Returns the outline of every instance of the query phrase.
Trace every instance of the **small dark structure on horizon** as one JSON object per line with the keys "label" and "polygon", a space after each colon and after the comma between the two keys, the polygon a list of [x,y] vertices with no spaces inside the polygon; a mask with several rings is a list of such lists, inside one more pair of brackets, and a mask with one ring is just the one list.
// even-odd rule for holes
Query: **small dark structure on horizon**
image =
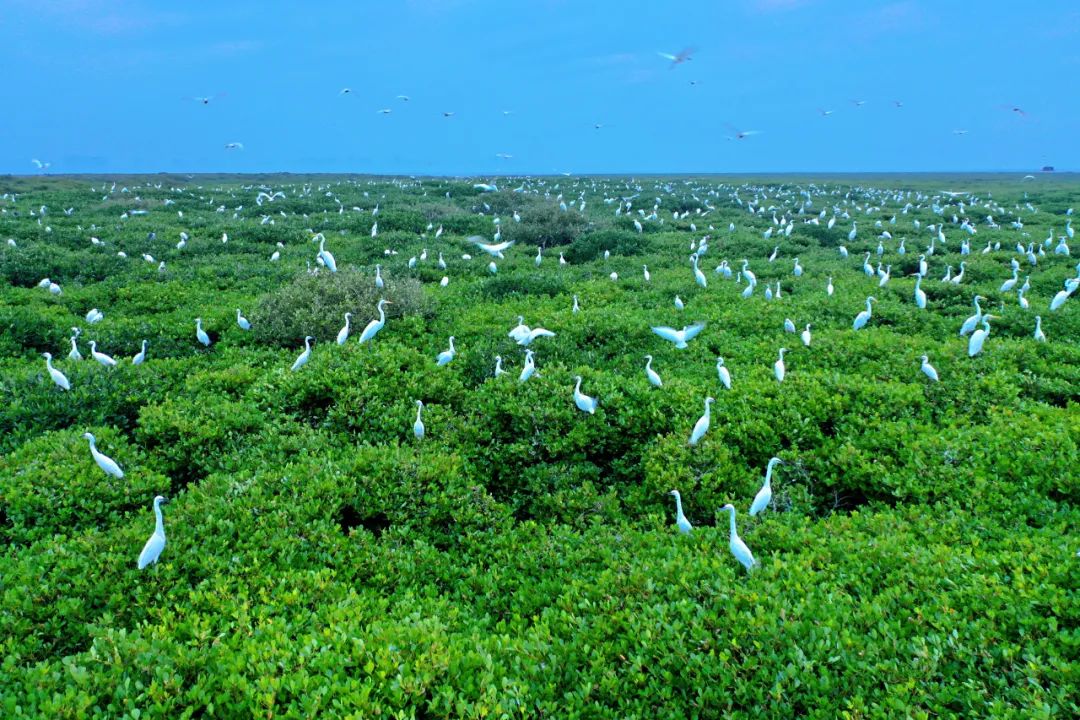
{"label": "small dark structure on horizon", "polygon": [[1054,166],[1048,165],[1041,167],[1041,172],[1054,172]]}

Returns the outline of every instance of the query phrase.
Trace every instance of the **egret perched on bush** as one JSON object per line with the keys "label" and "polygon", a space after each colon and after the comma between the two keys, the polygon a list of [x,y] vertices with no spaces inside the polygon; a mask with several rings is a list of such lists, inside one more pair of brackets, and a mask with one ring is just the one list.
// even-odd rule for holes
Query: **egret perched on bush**
{"label": "egret perched on bush", "polygon": [[519,382],[523,382],[527,380],[536,373],[534,361],[534,355],[532,350],[526,350],[524,365],[519,376]]}
{"label": "egret perched on bush", "polygon": [[745,567],[748,572],[757,564],[750,550],[738,535],[736,527],[736,510],[732,504],[727,504],[721,509],[725,511],[730,511],[730,525],[729,548],[733,556]]}
{"label": "egret perched on bush", "polygon": [[781,459],[777,457],[772,457],[768,463],[767,470],[763,485],[756,495],[750,507],[749,514],[754,516],[763,511],[769,504],[772,498],[771,478],[775,465],[781,463]]}
{"label": "egret perched on bush", "polygon": [[921,371],[932,381],[937,382],[939,378],[937,371],[930,363],[927,355],[923,354],[921,358]]}
{"label": "egret perched on bush", "polygon": [[597,399],[584,394],[580,389],[582,381],[582,376],[575,376],[576,383],[573,395],[574,401],[577,407],[585,413],[594,414],[598,404]]}
{"label": "egret perched on bush", "polygon": [[580,312],[580,307],[579,302],[577,294],[573,295],[573,299],[572,312],[576,313]]}
{"label": "egret perched on bush", "polygon": [[70,390],[70,383],[64,374],[60,371],[54,368],[51,363],[52,357],[51,353],[46,352],[43,355],[46,361],[47,369],[53,382],[64,390]]}
{"label": "egret perched on bush", "polygon": [[142,340],[141,348],[140,352],[135,355],[132,359],[132,365],[141,365],[145,361],[146,357],[146,351],[148,340]]}
{"label": "egret perched on bush", "polygon": [[677,294],[674,300],[674,304],[675,308],[681,311],[685,308],[684,302]]}
{"label": "egret perched on bush", "polygon": [[520,334],[517,340],[517,344],[523,346],[529,346],[537,337],[554,337],[555,333],[542,327],[532,328],[533,329],[526,328],[526,332]]}
{"label": "egret perched on bush", "polygon": [[96,447],[96,440],[93,434],[88,432],[83,435],[84,439],[88,440],[92,456],[97,465],[107,474],[117,479],[122,479],[124,474],[121,468],[114,460],[98,451]]}
{"label": "egret perched on bush", "polygon": [[495,362],[494,377],[498,378],[507,372],[502,368],[502,357],[497,355],[495,358]]}
{"label": "egret perched on bush", "polygon": [[317,256],[331,273],[336,273],[337,269],[335,259],[331,253],[325,249],[325,238],[320,238],[320,248]]}
{"label": "egret perched on bush", "polygon": [[376,269],[375,278],[374,282],[377,289],[384,289],[384,281],[381,275],[381,265],[376,264]]}
{"label": "egret perched on bush", "polygon": [[141,570],[149,565],[157,562],[166,544],[166,540],[161,509],[161,505],[166,502],[165,498],[159,495],[154,498],[153,505],[156,521],[155,530],[147,541],[138,558],[137,567]]}
{"label": "egret perched on bush", "polygon": [[780,348],[779,353],[779,359],[774,364],[774,375],[778,382],[783,382],[786,373],[786,369],[784,361],[784,353],[788,351],[787,348]]}
{"label": "egret perched on bush", "polygon": [[687,343],[699,334],[705,328],[705,323],[701,322],[688,326],[684,326],[682,330],[677,330],[664,326],[652,326],[653,332],[664,339],[674,343],[677,349],[683,349],[687,347]]}
{"label": "egret perched on bush", "polygon": [[78,349],[77,340],[80,332],[78,328],[73,328],[74,334],[70,339],[71,349],[68,355],[68,359],[75,361],[81,361],[83,358]]}
{"label": "egret perched on bush", "polygon": [[336,342],[339,346],[345,344],[348,338],[350,331],[350,319],[353,313],[349,312],[344,313],[345,324],[339,331],[336,338]]}
{"label": "egret perched on bush", "polygon": [[982,317],[982,327],[974,331],[969,341],[968,350],[969,357],[973,357],[977,355],[982,351],[984,343],[990,332],[989,320],[995,316],[987,314]]}
{"label": "egret perched on bush", "polygon": [[1011,290],[1018,283],[1018,268],[1014,266],[1013,271],[1013,277],[1005,281],[999,288],[999,292],[1005,293]]}
{"label": "egret perched on bush", "polygon": [[731,389],[731,376],[726,366],[725,366],[723,357],[718,357],[716,367],[719,379],[722,385],[729,390]]}
{"label": "egret perched on bush", "polygon": [[853,329],[857,331],[865,326],[872,316],[871,302],[877,302],[875,297],[867,297],[866,304],[866,310],[859,313],[856,317],[853,323]]}
{"label": "egret perched on bush", "polygon": [[296,371],[306,365],[310,358],[311,352],[310,341],[315,338],[311,336],[306,336],[304,341],[305,347],[304,351],[300,354],[291,366],[291,371]]}
{"label": "egret perched on bush", "polygon": [[1041,327],[1041,316],[1036,316],[1036,325],[1034,333],[1034,340],[1041,342],[1046,342],[1046,337]]}
{"label": "egret perched on bush", "polygon": [[917,274],[916,275],[916,280],[914,292],[914,297],[916,305],[919,309],[925,309],[927,300],[926,293],[920,288],[922,276]]}
{"label": "egret perched on bush", "polygon": [[690,256],[690,258],[696,283],[703,288],[707,288],[707,279],[705,274],[698,268],[698,256],[695,254]]}
{"label": "egret perched on bush", "polygon": [[651,364],[653,360],[653,355],[645,355],[646,363],[645,370],[648,381],[655,387],[662,387],[662,381],[659,375],[652,369]]}
{"label": "egret perched on bush", "polygon": [[1066,288],[1057,293],[1052,300],[1049,306],[1050,311],[1055,311],[1059,309],[1071,295],[1071,292]]}
{"label": "egret perched on bush", "polygon": [[692,446],[697,444],[708,430],[711,422],[711,405],[715,399],[711,397],[706,397],[705,402],[705,407],[703,415],[698,419],[693,428],[688,444]]}
{"label": "egret perched on bush", "polygon": [[959,334],[964,336],[972,332],[978,325],[981,322],[983,314],[979,302],[981,300],[986,300],[986,298],[980,295],[975,295],[973,302],[975,309],[975,314],[967,318],[962,325]]}
{"label": "egret perched on bush", "polygon": [[378,320],[373,320],[366,326],[359,339],[358,343],[362,344],[372,339],[383,327],[386,321],[384,310],[384,306],[393,303],[381,298],[377,304],[377,309],[379,316]]}
{"label": "egret perched on bush", "polygon": [[796,333],[796,327],[794,323],[789,317],[784,320],[784,331],[790,333]]}
{"label": "egret perched on bush", "polygon": [[249,321],[242,315],[241,310],[237,307],[237,316],[236,323],[241,329],[246,331],[251,329],[251,325]]}
{"label": "egret perched on bush", "polygon": [[826,290],[827,296],[830,297],[834,294],[834,286],[832,280],[832,276],[829,276],[827,285]]}
{"label": "egret perched on bush", "polygon": [[108,355],[97,351],[96,341],[90,341],[91,350],[91,354],[94,359],[102,365],[108,367],[116,366],[117,361]]}
{"label": "egret perched on bush", "polygon": [[449,336],[449,348],[437,355],[436,362],[437,366],[444,366],[451,362],[456,357],[456,350],[454,344],[455,336]]}
{"label": "egret perched on bush", "polygon": [[811,324],[808,323],[800,335],[802,341],[805,347],[810,347],[812,338],[810,330]]}
{"label": "egret perched on bush", "polygon": [[673,489],[669,494],[675,497],[677,513],[676,516],[676,525],[681,533],[688,534],[692,531],[692,526],[684,514],[681,502],[681,497],[679,491]]}
{"label": "egret perched on bush", "polygon": [[209,348],[211,341],[209,337],[202,327],[201,322],[201,318],[196,318],[196,336],[198,341],[205,346]]}
{"label": "egret perched on bush", "polygon": [[423,407],[423,403],[420,399],[416,401],[417,408],[416,419],[413,425],[413,433],[417,440],[423,440],[425,433],[425,427],[423,421],[422,423],[421,415]]}

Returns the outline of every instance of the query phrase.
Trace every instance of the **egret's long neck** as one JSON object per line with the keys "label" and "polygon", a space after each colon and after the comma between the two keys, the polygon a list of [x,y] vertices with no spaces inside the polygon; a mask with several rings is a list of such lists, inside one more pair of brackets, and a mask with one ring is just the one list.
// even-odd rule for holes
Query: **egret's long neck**
{"label": "egret's long neck", "polygon": [[677,516],[681,519],[684,515],[681,503],[681,498],[677,493],[675,496],[677,507]]}
{"label": "egret's long neck", "polygon": [[378,310],[380,318],[380,323],[384,323],[385,321],[385,316],[383,307],[382,303],[378,305]]}
{"label": "egret's long neck", "polygon": [[160,535],[164,536],[163,518],[162,513],[160,507],[160,503],[155,503],[154,507],[156,519],[156,523],[155,532]]}
{"label": "egret's long neck", "polygon": [[450,338],[449,343],[449,348],[451,352],[455,352],[454,342],[453,338]]}
{"label": "egret's long neck", "polygon": [[707,402],[705,404],[705,410],[704,415],[707,419],[711,417],[711,403]]}
{"label": "egret's long neck", "polygon": [[773,471],[774,466],[771,462],[767,468],[767,473],[765,477],[765,481],[764,482],[765,486],[769,486],[771,482],[771,478]]}
{"label": "egret's long neck", "polygon": [[734,507],[730,511],[730,535],[733,540],[737,535],[735,513]]}

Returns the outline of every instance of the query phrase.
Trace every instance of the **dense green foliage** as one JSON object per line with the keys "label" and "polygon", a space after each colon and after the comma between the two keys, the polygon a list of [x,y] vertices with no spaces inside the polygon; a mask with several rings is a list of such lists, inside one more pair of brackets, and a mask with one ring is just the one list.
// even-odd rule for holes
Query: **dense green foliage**
{"label": "dense green foliage", "polygon": [[[265,179],[266,184],[168,177],[112,180],[7,180],[0,206],[0,712],[3,717],[780,718],[1076,717],[1080,712],[1080,545],[1080,299],[1047,309],[1078,261],[1052,252],[1080,188],[1072,181],[955,179],[979,199],[941,196],[942,179],[885,179],[860,185],[700,180],[507,179],[490,195],[449,180]],[[972,359],[957,332],[978,292],[995,318],[983,352]],[[518,383],[524,353],[506,334],[520,316],[557,334],[533,342],[539,375]],[[139,571],[135,559],[153,528],[152,498],[164,494],[167,546],[159,563]],[[914,307],[912,276],[940,221],[948,240],[929,259],[926,311]],[[761,566],[748,575],[728,553],[727,501]],[[745,515],[771,455],[781,456],[771,508],[755,519]],[[652,334],[650,325],[684,326],[700,319],[708,326],[684,351]],[[999,289],[1015,256],[1030,275],[1029,310]],[[753,297],[712,269],[725,258],[737,272],[744,256],[760,282]],[[861,270],[881,231],[892,278],[884,287]],[[496,216],[512,246],[496,264],[465,237],[494,235]],[[88,431],[127,474],[119,481],[100,472],[81,436]],[[380,296],[393,301],[384,329],[369,344],[356,343]],[[695,448],[686,443],[707,394],[715,397],[711,429]],[[687,255],[707,234],[706,288],[696,286]],[[686,537],[674,530],[671,489],[680,489],[694,531]],[[600,403],[595,415],[582,414],[571,399],[575,375]],[[1051,234],[1056,238],[1034,267],[1015,248]],[[315,261],[320,231],[340,270],[333,275]],[[811,347],[783,331],[784,318],[813,327]],[[850,327],[869,294],[879,299],[865,330]],[[49,380],[43,351],[72,383],[66,393]],[[309,364],[291,373],[306,334],[317,337]],[[109,369],[90,359],[89,339],[120,362]],[[978,227],[965,257],[957,214]],[[434,364],[453,334],[459,352],[446,368]],[[415,400],[424,401],[425,438],[414,439]],[[771,372],[780,346],[789,347],[783,384]],[[645,381],[646,352],[665,382],[658,390]],[[334,344],[345,311],[353,313],[352,337]],[[717,355],[733,373],[730,392],[717,382]],[[927,353],[942,379],[931,384],[919,369]],[[194,338],[197,316],[214,342],[206,348]],[[773,213],[795,220],[790,237],[777,230]],[[67,359],[73,326],[84,361]],[[285,197],[256,204],[260,190],[282,190]],[[940,282],[964,260],[963,283]],[[782,298],[764,299],[764,284],[779,282]],[[253,322],[250,332],[236,326],[237,307]],[[1049,342],[1032,339],[1037,313]],[[62,286],[55,296],[37,284],[44,277]],[[149,340],[145,364],[129,360]],[[496,354],[509,374],[492,377]]]}

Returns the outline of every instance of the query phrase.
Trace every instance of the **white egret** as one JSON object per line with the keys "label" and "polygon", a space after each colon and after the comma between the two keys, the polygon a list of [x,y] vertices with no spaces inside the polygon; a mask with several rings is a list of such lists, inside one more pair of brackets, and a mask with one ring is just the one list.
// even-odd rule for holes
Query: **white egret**
{"label": "white egret", "polygon": [[674,306],[679,310],[683,310],[685,307],[684,301],[676,294],[674,301]]}
{"label": "white egret", "polygon": [[799,262],[799,258],[795,258],[793,270],[793,276],[799,277],[803,275],[803,268]]}
{"label": "white egret", "polygon": [[989,314],[985,314],[982,319],[982,327],[974,331],[969,341],[968,350],[969,357],[973,357],[979,354],[982,350],[986,339],[990,333],[990,329],[989,320],[995,316]]}
{"label": "white egret", "polygon": [[523,367],[519,377],[519,382],[524,382],[537,373],[536,372],[534,360],[534,354],[532,350],[527,350]]}
{"label": "white egret", "polygon": [[725,366],[723,357],[718,357],[716,367],[719,379],[721,383],[727,390],[731,390],[731,376],[726,366]]}
{"label": "white egret", "polygon": [[676,490],[672,490],[669,494],[675,497],[677,511],[676,516],[676,525],[681,533],[688,534],[692,531],[692,526],[686,517],[683,512],[680,493]]}
{"label": "white egret", "polygon": [[291,366],[291,371],[296,371],[306,365],[310,358],[311,352],[310,341],[315,338],[311,336],[306,336],[304,341],[305,347],[304,351],[300,354]]}
{"label": "white egret", "polygon": [[102,365],[107,367],[111,367],[117,364],[116,360],[104,353],[97,351],[96,345],[96,341],[91,341],[90,344],[92,357]]}
{"label": "white egret", "polygon": [[925,277],[928,272],[928,267],[926,259],[926,255],[919,255],[919,267],[918,274]]}
{"label": "white egret", "polygon": [[921,283],[922,275],[916,275],[916,280],[914,292],[914,297],[917,307],[921,309],[925,309],[927,300],[926,293],[921,288]]}
{"label": "white egret", "polygon": [[530,333],[530,329],[524,322],[523,316],[518,315],[518,324],[509,331],[508,336],[516,342],[520,342],[521,339]]}
{"label": "white egret", "polygon": [[382,329],[385,324],[385,319],[384,306],[393,303],[381,298],[377,304],[377,309],[379,316],[378,320],[373,320],[366,326],[359,339],[358,343],[362,344],[372,339]]}
{"label": "white egret", "polygon": [[797,331],[796,327],[794,323],[789,317],[784,320],[784,331],[790,333],[794,333]]}
{"label": "white egret", "polygon": [[1061,307],[1069,297],[1071,293],[1068,289],[1063,289],[1056,294],[1052,300],[1049,306],[1050,311],[1055,311]]}
{"label": "white egret", "polygon": [[331,273],[336,273],[337,269],[336,262],[333,256],[329,251],[325,249],[325,240],[323,237],[320,241],[320,248],[316,258],[321,259],[323,263]]}
{"label": "white egret", "polygon": [[811,331],[810,333],[811,324],[807,323],[800,335],[802,341],[805,347],[810,347],[812,338]]}
{"label": "white egret", "polygon": [[962,337],[972,332],[982,320],[982,315],[981,307],[979,303],[980,300],[986,300],[984,296],[975,295],[973,302],[976,312],[965,320],[959,332]]}
{"label": "white egret", "polygon": [[952,277],[951,283],[955,285],[959,285],[960,284],[965,273],[966,265],[966,261],[960,261],[960,270],[957,274]]}
{"label": "white egret", "polygon": [[101,321],[104,317],[103,313],[96,308],[92,308],[86,315],[85,318],[89,324],[95,324]]}
{"label": "white egret", "polygon": [[376,269],[375,278],[374,282],[377,289],[383,289],[385,284],[383,279],[381,275],[381,265],[376,264]]}
{"label": "white egret", "polygon": [[777,457],[772,457],[768,463],[767,470],[763,485],[755,496],[749,511],[749,515],[755,516],[764,510],[769,504],[772,498],[771,479],[775,465],[781,463],[781,459]]}
{"label": "white egret", "polygon": [[527,332],[521,335],[517,340],[517,344],[523,346],[528,346],[536,339],[540,337],[554,337],[556,333],[541,327],[536,327],[538,328],[527,329]]}
{"label": "white egret", "polygon": [[1028,299],[1024,295],[1024,290],[1021,288],[1018,292],[1018,303],[1022,309],[1028,309],[1030,305]]}
{"label": "white egret", "polygon": [[662,387],[662,380],[658,374],[652,369],[651,364],[653,359],[653,355],[645,355],[647,362],[645,368],[646,375],[649,382],[655,387]]}
{"label": "white egret", "polygon": [[538,246],[537,251],[537,255],[535,256],[534,263],[537,268],[541,267],[542,261],[542,248]]}
{"label": "white egret", "polygon": [[149,565],[157,562],[165,546],[166,542],[161,505],[168,501],[161,495],[154,497],[153,506],[155,514],[155,530],[147,541],[138,558],[137,567],[141,570]]}
{"label": "white egret", "polygon": [[456,357],[456,350],[454,344],[454,336],[450,336],[449,341],[449,348],[437,355],[436,362],[436,366],[444,366],[451,362]]}
{"label": "white egret", "polygon": [[1034,340],[1041,342],[1046,342],[1046,336],[1043,331],[1041,327],[1041,316],[1036,316],[1036,325],[1034,333]]}
{"label": "white egret", "polygon": [[652,326],[653,332],[664,339],[674,343],[677,349],[683,349],[687,347],[687,343],[699,334],[705,327],[704,323],[700,322],[689,326],[684,326],[682,330],[677,330],[664,326]]}
{"label": "white egret", "polygon": [[826,290],[827,296],[831,297],[834,293],[834,286],[832,280],[832,276],[829,276],[827,285]]}
{"label": "white egret", "polygon": [[711,405],[715,399],[711,397],[706,397],[705,402],[705,407],[703,415],[698,419],[693,428],[689,439],[688,444],[692,446],[697,444],[708,430],[711,422]]}
{"label": "white egret", "polygon": [[921,360],[921,371],[932,381],[937,382],[939,379],[938,373],[934,367],[930,363],[927,355],[922,355]]}
{"label": "white egret", "polygon": [[46,352],[42,355],[45,358],[48,372],[54,383],[65,391],[70,390],[70,383],[66,376],[60,371],[54,368],[51,363],[52,357],[51,353]]}
{"label": "white egret", "polygon": [[249,321],[241,314],[241,310],[237,307],[237,318],[236,320],[237,324],[241,329],[246,331],[251,329],[251,325]]}
{"label": "white egret", "polygon": [[573,296],[573,300],[572,313],[576,313],[580,312],[580,307],[578,297],[576,294]]}
{"label": "white egret", "polygon": [[651,280],[651,276],[647,267],[648,266],[643,266],[643,270],[644,278],[645,282],[650,282]]}
{"label": "white egret", "polygon": [[779,348],[779,358],[774,364],[774,375],[778,382],[783,382],[786,372],[786,367],[784,361],[784,353],[787,352],[787,348]]}
{"label": "white egret", "polygon": [[143,339],[140,352],[135,355],[132,359],[132,365],[141,365],[145,361],[146,357],[146,349],[148,340]]}
{"label": "white egret", "polygon": [[350,319],[353,313],[349,312],[344,313],[345,323],[336,336],[336,342],[339,346],[345,344],[350,334]]}
{"label": "white egret", "polygon": [[425,427],[421,418],[421,414],[423,407],[423,403],[420,399],[416,401],[417,409],[416,419],[413,425],[413,433],[417,440],[423,440],[425,433]]}
{"label": "white egret", "polygon": [[742,274],[749,282],[753,284],[757,282],[756,275],[748,269],[749,260],[743,258],[742,265]]}
{"label": "white egret", "polygon": [[70,338],[71,348],[67,358],[74,361],[80,361],[84,358],[79,351],[77,344],[78,332],[78,328],[72,328],[77,332]]}
{"label": "white egret", "polygon": [[83,438],[88,440],[92,456],[97,465],[107,474],[117,479],[121,479],[125,476],[119,465],[112,459],[97,450],[95,436],[88,432],[83,434]]}
{"label": "white egret", "polygon": [[857,315],[853,323],[853,329],[856,331],[866,326],[872,315],[872,302],[876,302],[876,298],[871,296],[866,299],[866,309]]}
{"label": "white egret", "polygon": [[1018,283],[1018,267],[1013,267],[1013,277],[1005,281],[999,288],[999,292],[1004,293],[1010,291]]}
{"label": "white egret", "polygon": [[749,573],[757,563],[750,550],[739,536],[736,527],[736,510],[734,506],[730,504],[726,504],[721,510],[730,511],[730,524],[729,547],[732,554],[746,569]]}
{"label": "white egret", "polygon": [[880,275],[879,288],[884,286],[888,281],[891,277],[891,265],[887,265],[886,270]]}
{"label": "white egret", "polygon": [[690,256],[696,283],[703,288],[707,288],[707,279],[704,273],[698,268],[698,257],[696,254]]}
{"label": "white egret", "polygon": [[576,406],[582,411],[590,414],[594,414],[598,404],[597,399],[584,394],[580,390],[582,380],[582,376],[575,376],[576,383],[573,395]]}

